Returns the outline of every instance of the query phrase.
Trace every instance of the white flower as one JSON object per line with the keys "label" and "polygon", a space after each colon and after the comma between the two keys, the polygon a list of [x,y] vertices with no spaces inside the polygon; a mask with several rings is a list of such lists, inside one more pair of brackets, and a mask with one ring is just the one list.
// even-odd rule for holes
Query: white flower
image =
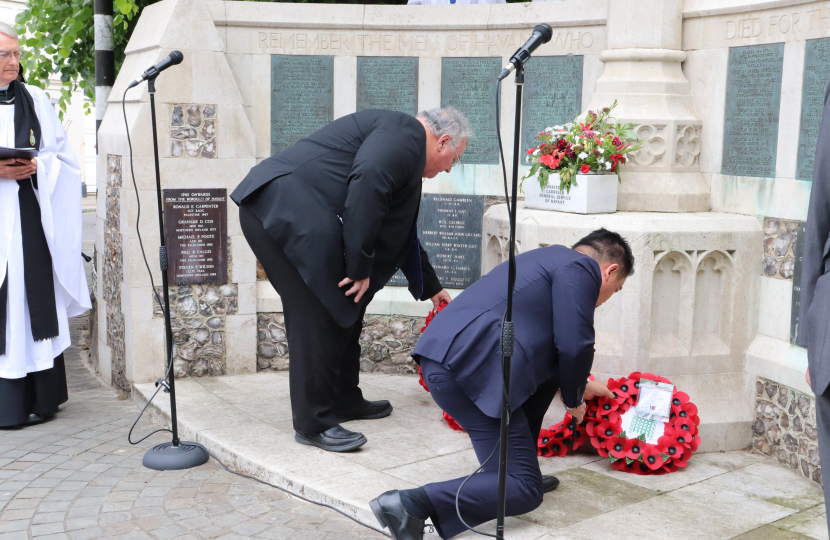
{"label": "white flower", "polygon": [[587,158],[588,156],[588,154],[584,152],[581,152],[578,156],[579,159],[583,160]]}
{"label": "white flower", "polygon": [[605,161],[603,157],[599,157],[598,160],[599,164],[604,163],[604,161]]}
{"label": "white flower", "polygon": [[547,128],[557,131],[563,131],[563,127],[558,125],[557,126],[553,126],[553,128]]}
{"label": "white flower", "polygon": [[610,170],[612,166],[611,162],[606,162],[605,165],[606,165],[606,169],[609,170]]}
{"label": "white flower", "polygon": [[539,156],[540,154],[540,150],[537,148],[533,153],[534,156]]}
{"label": "white flower", "polygon": [[604,149],[602,148],[598,148],[598,150],[600,154],[604,154]]}

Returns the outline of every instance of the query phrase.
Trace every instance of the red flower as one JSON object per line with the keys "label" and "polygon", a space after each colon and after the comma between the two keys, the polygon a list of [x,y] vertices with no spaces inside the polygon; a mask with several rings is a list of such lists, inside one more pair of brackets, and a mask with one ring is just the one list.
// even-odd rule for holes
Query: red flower
{"label": "red flower", "polygon": [[611,463],[612,468],[618,471],[624,471],[629,468],[626,462],[625,459],[621,459]]}
{"label": "red flower", "polygon": [[678,406],[682,408],[682,406],[689,402],[689,396],[683,392],[678,392],[676,388],[673,396],[672,405],[674,406]]}
{"label": "red flower", "polygon": [[596,435],[597,437],[608,438],[612,437],[618,434],[619,430],[616,426],[603,419],[595,429]]}
{"label": "red flower", "polygon": [[678,471],[678,467],[671,458],[670,460],[666,460],[662,468],[662,470],[666,472],[667,473],[672,473]]}
{"label": "red flower", "polygon": [[458,431],[464,432],[464,429],[449,415],[445,412],[443,412],[443,418],[452,429]]}
{"label": "red flower", "polygon": [[425,325],[421,328],[421,333],[423,333],[427,327],[438,313],[445,307],[449,304],[445,301],[442,301],[434,310],[430,311],[426,318]]}
{"label": "red flower", "polygon": [[643,450],[642,455],[643,462],[647,467],[653,471],[661,468],[664,462],[664,460],[659,449],[654,445],[646,445],[646,448]]}
{"label": "red flower", "polygon": [[640,456],[644,449],[648,444],[638,439],[629,439],[625,441],[624,448],[625,454],[627,458],[632,459],[636,459]]}
{"label": "red flower", "polygon": [[598,399],[598,406],[599,414],[607,414],[618,409],[619,409],[619,402],[614,399],[609,399],[603,396]]}
{"label": "red flower", "polygon": [[533,154],[533,152],[537,149],[532,147],[528,149],[527,154],[529,155]]}
{"label": "red flower", "polygon": [[560,159],[558,157],[558,152],[555,154],[547,154],[540,156],[539,161],[543,164],[552,169],[554,169],[558,167],[560,163]]}
{"label": "red flower", "polygon": [[629,391],[630,389],[626,378],[623,377],[617,380],[610,379],[608,383],[608,387],[615,395],[615,400],[620,404],[623,402],[631,395]]}
{"label": "red flower", "polygon": [[691,445],[692,435],[686,431],[681,430],[671,427],[667,425],[665,429],[664,434],[671,437],[684,447],[688,448]]}
{"label": "red flower", "polygon": [[623,144],[618,137],[614,137],[612,144],[620,148],[624,145]]}
{"label": "red flower", "polygon": [[598,421],[602,421],[604,420],[615,426],[621,426],[621,417],[618,411],[613,411],[605,413],[598,411],[599,415],[598,417]]}
{"label": "red flower", "polygon": [[691,419],[678,416],[671,421],[669,425],[673,428],[679,430],[687,432],[689,442],[691,442],[691,436],[697,433],[697,426]]}
{"label": "red flower", "polygon": [[673,458],[682,454],[684,446],[669,435],[663,435],[658,440],[658,445],[660,448],[662,453],[667,454],[671,458]]}
{"label": "red flower", "polygon": [[602,144],[602,140],[599,138],[598,137],[595,141],[597,145],[601,145]]}
{"label": "red flower", "polygon": [[606,444],[607,449],[610,455],[618,459],[622,459],[626,457],[626,453],[625,449],[626,441],[623,437],[616,437],[615,438],[609,439]]}
{"label": "red flower", "polygon": [[551,449],[552,456],[564,457],[567,453],[569,449],[569,444],[566,444],[565,441],[553,441],[547,446]]}
{"label": "red flower", "polygon": [[589,165],[587,164],[583,164],[580,169],[582,173],[589,173],[591,169]]}
{"label": "red flower", "polygon": [[419,383],[427,392],[430,392],[423,378],[420,365],[419,367],[418,365]]}
{"label": "red flower", "polygon": [[696,434],[692,436],[692,440],[689,449],[693,452],[697,451],[701,438],[700,440],[699,434]]}
{"label": "red flower", "polygon": [[551,431],[545,429],[541,429],[538,442],[538,447],[546,446],[550,441],[552,437]]}
{"label": "red flower", "polygon": [[688,466],[688,460],[691,456],[692,451],[687,448],[680,457],[675,457],[672,461],[679,467],[684,467]]}
{"label": "red flower", "polygon": [[557,147],[561,150],[565,150],[565,149],[570,147],[571,145],[567,140],[563,139],[559,139],[557,142]]}

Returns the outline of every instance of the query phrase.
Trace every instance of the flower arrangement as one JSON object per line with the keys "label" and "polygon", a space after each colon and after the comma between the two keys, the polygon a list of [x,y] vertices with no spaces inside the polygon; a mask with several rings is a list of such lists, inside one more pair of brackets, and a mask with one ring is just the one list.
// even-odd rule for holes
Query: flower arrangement
{"label": "flower arrangement", "polygon": [[627,154],[639,150],[642,146],[630,123],[621,124],[609,115],[617,105],[616,101],[610,106],[602,109],[598,112],[588,111],[585,121],[550,127],[538,133],[537,138],[541,144],[528,150],[527,162],[531,164],[531,169],[523,180],[537,176],[540,186],[544,190],[552,173],[558,173],[560,181],[560,189],[569,193],[571,186],[577,186],[576,174],[589,174],[616,173],[619,181],[619,166],[625,163]]}
{"label": "flower arrangement", "polygon": [[[663,431],[656,444],[647,442],[645,435],[629,436],[622,430],[623,416],[637,401],[641,379],[672,384],[668,379],[648,373],[635,372],[619,379],[609,379],[608,388],[615,394],[613,399],[602,397],[588,401],[582,424],[576,426],[573,417],[567,412],[563,421],[540,431],[537,455],[544,457],[562,457],[584,445],[590,440],[591,445],[601,457],[608,459],[615,470],[641,475],[660,475],[672,472],[688,465],[688,460],[700,445],[698,409],[690,400],[688,395],[674,387],[669,420],[662,427]],[[465,431],[448,413],[443,411],[443,420],[454,430]],[[421,332],[423,332],[434,318],[447,304],[443,301],[435,310],[431,311]],[[429,393],[419,368],[420,384]]]}
{"label": "flower arrangement", "polygon": [[566,413],[563,421],[541,432],[538,444],[538,455],[549,457],[557,456],[561,457],[589,441],[601,456],[608,459],[615,470],[642,475],[662,475],[687,466],[690,456],[697,450],[700,443],[698,428],[700,421],[697,408],[689,399],[688,395],[674,388],[669,421],[663,425],[663,433],[657,440],[656,444],[646,442],[646,435],[628,436],[622,428],[622,416],[636,403],[641,378],[671,384],[666,378],[647,373],[636,372],[617,380],[609,379],[608,387],[615,395],[615,399],[599,398],[587,402],[587,408],[583,422],[574,429],[572,416]]}

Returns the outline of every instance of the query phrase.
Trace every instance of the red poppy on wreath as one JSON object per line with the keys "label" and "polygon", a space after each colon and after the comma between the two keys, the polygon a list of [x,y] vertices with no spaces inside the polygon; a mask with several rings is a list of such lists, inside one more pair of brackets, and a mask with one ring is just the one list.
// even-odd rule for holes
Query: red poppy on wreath
{"label": "red poppy on wreath", "polygon": [[599,398],[598,403],[598,409],[601,414],[607,414],[613,411],[615,411],[620,408],[620,403],[614,399],[609,399],[603,396]]}
{"label": "red poppy on wreath", "polygon": [[639,458],[643,451],[646,444],[645,442],[639,439],[627,439],[624,444],[624,448],[625,456],[630,459],[635,460]]}
{"label": "red poppy on wreath", "polygon": [[445,412],[443,414],[443,418],[453,430],[460,431],[464,432],[464,429],[449,415]]}
{"label": "red poppy on wreath", "polygon": [[697,434],[697,426],[694,421],[688,418],[678,416],[668,422],[667,426],[671,426],[671,428],[679,430],[688,432],[689,436],[689,442],[691,442],[691,436]]}
{"label": "red poppy on wreath", "polygon": [[669,435],[663,435],[658,440],[658,446],[661,450],[661,452],[667,455],[671,458],[681,455],[684,449],[683,445],[681,444]]}
{"label": "red poppy on wreath", "polygon": [[625,449],[626,441],[623,437],[616,437],[611,440],[607,446],[609,455],[617,459],[624,460],[626,453]]}
{"label": "red poppy on wreath", "polygon": [[642,452],[642,461],[647,467],[653,471],[660,469],[664,463],[664,459],[658,447],[654,445],[648,445]]}

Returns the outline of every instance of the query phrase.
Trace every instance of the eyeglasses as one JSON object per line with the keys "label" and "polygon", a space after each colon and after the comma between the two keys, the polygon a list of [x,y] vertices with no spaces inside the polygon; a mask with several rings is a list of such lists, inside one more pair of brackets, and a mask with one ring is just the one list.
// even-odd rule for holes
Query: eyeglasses
{"label": "eyeglasses", "polygon": [[22,50],[12,51],[6,51],[0,50],[0,60],[9,60],[13,56],[18,60],[25,58],[25,54]]}

